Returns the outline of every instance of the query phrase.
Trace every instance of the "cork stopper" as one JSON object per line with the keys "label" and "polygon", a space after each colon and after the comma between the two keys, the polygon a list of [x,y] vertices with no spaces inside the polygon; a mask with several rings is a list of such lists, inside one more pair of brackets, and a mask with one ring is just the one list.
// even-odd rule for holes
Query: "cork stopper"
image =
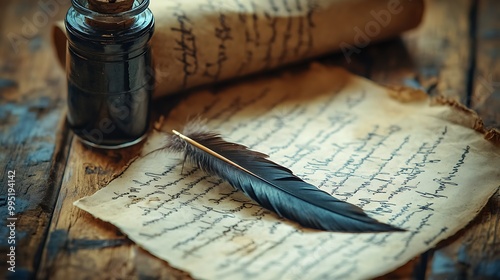
{"label": "cork stopper", "polygon": [[[135,0],[88,0],[88,8],[93,11],[97,12],[101,14],[117,14],[131,10]],[[88,18],[87,21],[88,24],[94,27],[105,29],[123,29],[129,27],[134,22],[134,18],[126,18],[119,20],[114,19],[109,21],[102,21]]]}
{"label": "cork stopper", "polygon": [[123,12],[128,11],[131,9],[134,2],[134,0],[88,0],[89,8],[90,9],[97,12],[105,14],[115,14]]}

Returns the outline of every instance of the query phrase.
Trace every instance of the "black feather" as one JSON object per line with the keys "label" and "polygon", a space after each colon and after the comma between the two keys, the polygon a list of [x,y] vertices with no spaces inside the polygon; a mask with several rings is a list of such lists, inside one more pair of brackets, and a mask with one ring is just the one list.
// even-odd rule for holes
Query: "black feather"
{"label": "black feather", "polygon": [[[185,157],[208,173],[218,176],[227,181],[234,187],[240,190],[263,207],[273,211],[281,216],[297,222],[305,227],[324,230],[348,232],[377,232],[400,231],[404,230],[379,222],[367,216],[361,208],[333,197],[327,193],[293,175],[292,171],[269,160],[265,154],[250,150],[245,146],[223,140],[219,134],[208,131],[204,125],[197,122],[192,122],[185,127],[183,133],[172,136],[166,147],[174,151],[185,153]],[[196,144],[190,143],[189,138],[214,153],[206,152]],[[188,139],[183,138],[184,134]]]}

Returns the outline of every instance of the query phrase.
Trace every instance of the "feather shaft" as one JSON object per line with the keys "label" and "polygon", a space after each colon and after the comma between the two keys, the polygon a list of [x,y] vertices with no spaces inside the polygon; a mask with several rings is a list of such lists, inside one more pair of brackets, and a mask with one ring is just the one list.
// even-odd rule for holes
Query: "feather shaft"
{"label": "feather shaft", "polygon": [[183,133],[173,130],[174,135],[165,147],[178,152],[183,152],[186,158],[198,165],[202,169],[227,181],[233,186],[241,191],[265,208],[273,211],[283,217],[297,222],[305,227],[324,230],[350,232],[375,232],[404,231],[398,228],[380,222],[370,217],[360,208],[347,202],[338,199],[293,175],[292,171],[267,159],[267,155],[251,150],[242,145],[225,141],[217,134],[209,131],[198,123],[190,123],[185,128]]}
{"label": "feather shaft", "polygon": [[260,179],[264,180],[257,175],[234,162],[223,156],[204,146],[185,135],[184,135],[179,132],[175,130],[172,130],[173,133],[194,146],[226,162],[242,170],[243,171],[248,173]]}

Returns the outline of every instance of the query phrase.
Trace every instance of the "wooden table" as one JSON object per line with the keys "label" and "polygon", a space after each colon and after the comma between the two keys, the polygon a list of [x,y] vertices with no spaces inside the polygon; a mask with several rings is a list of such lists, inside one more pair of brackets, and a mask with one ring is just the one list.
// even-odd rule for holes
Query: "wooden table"
{"label": "wooden table", "polygon": [[[101,151],[84,147],[73,136],[66,123],[66,84],[64,72],[58,65],[50,45],[50,27],[54,21],[62,19],[69,5],[69,0],[28,1],[2,0],[0,7],[0,153],[0,211],[2,218],[0,258],[0,277],[8,276],[5,258],[8,253],[6,222],[8,170],[15,170],[16,199],[16,273],[10,276],[17,279],[44,278],[57,279],[158,279],[184,279],[190,277],[186,273],[173,269],[165,262],[154,257],[134,244],[111,225],[96,219],[72,205],[73,201],[93,193],[104,186],[139,151],[140,146],[114,151]],[[418,87],[433,95],[440,94],[456,98],[479,113],[488,127],[500,128],[500,1],[496,0],[437,0],[429,1],[423,24],[417,29],[398,38],[365,48],[348,63],[340,53],[317,59],[322,63],[339,65],[382,84]],[[478,279],[500,279],[500,193],[497,192],[474,221],[456,235],[397,270],[381,278]],[[166,98],[157,102],[154,112],[156,118],[171,100]]]}

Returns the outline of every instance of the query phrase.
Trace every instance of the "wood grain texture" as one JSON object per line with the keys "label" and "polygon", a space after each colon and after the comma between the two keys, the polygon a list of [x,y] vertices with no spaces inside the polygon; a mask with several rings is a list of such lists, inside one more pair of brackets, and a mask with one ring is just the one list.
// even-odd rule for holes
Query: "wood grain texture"
{"label": "wood grain texture", "polygon": [[[466,105],[468,98],[469,71],[472,66],[471,40],[470,36],[471,30],[470,15],[474,0],[458,0],[454,1],[442,0],[426,1],[426,12],[421,26],[414,31],[410,32],[403,37],[408,60],[416,71],[415,76],[411,77],[407,73],[393,75],[396,77],[404,75],[405,85],[411,85],[414,81],[431,94],[442,95],[456,99]],[[390,69],[391,65],[398,64],[399,56],[387,52],[380,57],[388,60],[386,68]],[[394,79],[392,75],[395,71],[390,70],[390,75],[384,74]],[[379,74],[374,73],[373,76],[376,81]]]}
{"label": "wood grain texture", "polygon": [[39,5],[32,5],[32,1],[2,1],[0,5],[1,16],[0,59],[0,211],[1,218],[0,240],[0,278],[8,277],[5,256],[10,252],[6,237],[8,233],[5,224],[7,215],[6,200],[7,188],[6,177],[8,170],[15,170],[16,212],[16,277],[28,279],[33,276],[39,263],[39,255],[42,249],[64,170],[66,161],[68,133],[64,128],[65,104],[64,100],[65,82],[62,70],[58,68],[48,40],[50,24],[57,18],[61,17],[64,9],[56,6],[47,13]]}
{"label": "wood grain texture", "polygon": [[38,276],[41,279],[92,279],[97,277],[101,279],[178,279],[185,278],[187,274],[169,267],[167,263],[151,255],[137,246],[124,236],[119,230],[109,223],[101,221],[74,206],[73,202],[85,196],[91,195],[104,186],[113,178],[124,170],[128,163],[139,153],[141,145],[119,150],[101,150],[84,146],[75,137],[73,141],[63,182],[53,216],[48,237],[42,259],[42,263]]}
{"label": "wood grain texture", "polygon": [[500,2],[492,0],[484,0],[478,2],[477,13],[476,17],[477,23],[477,29],[474,33],[475,45],[475,71],[472,73],[473,77],[472,93],[470,107],[477,111],[484,121],[486,126],[500,128],[500,19]]}
{"label": "wood grain texture", "polygon": [[[469,105],[475,109],[488,127],[500,128],[500,83],[495,84],[495,77],[500,77],[498,58],[500,54],[500,25],[497,21],[500,5],[499,1],[456,1],[452,3],[445,1],[427,1],[427,12],[422,25],[416,30],[404,35],[402,40],[396,40],[372,47],[367,49],[371,69],[370,78],[380,83],[388,85],[403,85],[422,89],[430,94],[447,96]],[[471,224],[450,239],[443,242],[434,249],[416,259],[400,269],[381,278],[404,278],[410,276],[419,279],[500,279],[500,233],[499,192],[497,192],[482,211]],[[408,274],[408,266],[414,266],[412,273]]]}
{"label": "wood grain texture", "polygon": [[[429,279],[500,279],[500,188],[472,223],[451,239],[444,242],[433,252],[433,256],[430,260],[427,274]],[[473,66],[469,76],[471,86],[468,93],[471,108],[477,111],[487,127],[500,128],[500,21],[498,20],[500,12],[500,2],[493,0],[483,0],[475,2],[476,6],[472,8],[471,25],[474,29],[471,33],[472,37],[471,52]]]}
{"label": "wood grain texture", "polygon": [[453,237],[440,243],[433,252],[428,265],[427,274],[428,279],[500,279],[500,240],[499,230],[500,220],[500,192],[497,191],[488,203],[473,221],[465,228],[460,231]]}
{"label": "wood grain texture", "polygon": [[[336,63],[386,86],[406,86],[421,89],[432,95],[443,95],[470,105],[475,109],[488,127],[500,128],[500,23],[498,19],[500,11],[500,1],[479,1],[462,0],[458,1],[427,1],[425,18],[418,28],[392,40],[368,47],[351,63],[343,62],[337,58]],[[441,244],[435,249],[421,255],[399,269],[377,279],[427,278],[434,279],[489,279],[500,278],[500,206],[499,191],[490,200],[487,206],[469,226]]]}
{"label": "wood grain texture", "polygon": [[[36,275],[41,279],[191,279],[186,273],[172,268],[166,263],[138,247],[112,225],[96,219],[72,205],[73,201],[93,193],[104,186],[138,153],[140,146],[117,151],[105,151],[87,148],[74,139],[65,122],[66,86],[64,74],[58,66],[49,44],[49,28],[53,21],[62,19],[69,5],[69,0],[24,1],[2,0],[0,8],[0,129],[0,184],[4,187],[6,170],[15,169],[19,201],[17,279],[29,279]],[[500,127],[500,21],[500,2],[496,0],[456,0],[428,0],[423,24],[417,29],[397,38],[365,48],[348,63],[341,53],[319,59],[322,63],[340,65],[355,73],[369,78],[386,85],[404,85],[423,89],[431,94],[441,94],[459,100],[475,109],[489,127]],[[500,279],[500,195],[498,191],[473,222],[453,237],[439,244],[437,248],[418,257],[399,269],[378,279]],[[154,103],[155,114],[163,113],[175,103],[169,97]],[[0,213],[4,224],[5,194],[5,188],[0,187]],[[0,231],[0,256],[8,253],[4,243],[6,231]],[[6,263],[1,259],[0,278],[5,278],[7,269]]]}

